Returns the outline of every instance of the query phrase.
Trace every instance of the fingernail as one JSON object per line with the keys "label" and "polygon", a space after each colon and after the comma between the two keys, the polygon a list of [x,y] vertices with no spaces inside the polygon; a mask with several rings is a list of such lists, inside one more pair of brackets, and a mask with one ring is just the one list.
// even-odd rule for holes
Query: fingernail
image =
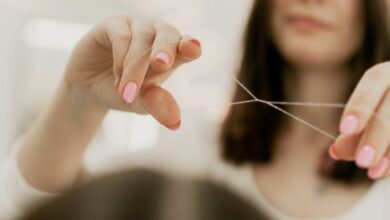
{"label": "fingernail", "polygon": [[328,152],[331,158],[335,160],[340,160],[340,158],[337,153],[333,144],[329,149]]}
{"label": "fingernail", "polygon": [[138,87],[136,83],[133,81],[129,81],[131,82],[128,82],[124,90],[123,94],[123,98],[126,102],[130,104],[131,103],[134,101],[137,91]]}
{"label": "fingernail", "polygon": [[386,157],[385,157],[381,159],[377,165],[369,169],[368,174],[368,176],[372,179],[378,179],[384,176],[385,172],[388,170],[389,166],[389,159]]}
{"label": "fingernail", "polygon": [[181,125],[181,119],[178,123],[172,126],[167,126],[167,128],[173,130],[177,130]]}
{"label": "fingernail", "polygon": [[170,63],[170,59],[168,54],[164,52],[161,52],[157,53],[155,57],[159,60],[165,64],[169,64]]}
{"label": "fingernail", "polygon": [[340,130],[341,134],[344,134],[349,135],[354,134],[354,133],[357,129],[359,125],[359,118],[354,115],[347,115],[343,120],[340,126]]}
{"label": "fingernail", "polygon": [[199,47],[201,47],[201,45],[200,41],[199,41],[195,39],[192,39],[189,41],[195,44]]}
{"label": "fingernail", "polygon": [[362,168],[366,168],[370,167],[374,159],[375,155],[375,149],[373,146],[369,145],[365,145],[360,151],[357,156],[356,159],[356,165]]}

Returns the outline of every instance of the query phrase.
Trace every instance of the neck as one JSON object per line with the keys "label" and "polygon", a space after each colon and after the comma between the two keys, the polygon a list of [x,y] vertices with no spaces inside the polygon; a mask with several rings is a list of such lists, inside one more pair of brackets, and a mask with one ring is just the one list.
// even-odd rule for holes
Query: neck
{"label": "neck", "polygon": [[[285,78],[286,100],[289,101],[305,102],[328,103],[343,103],[345,100],[345,95],[348,83],[348,76],[349,72],[346,68],[314,69],[294,69],[290,68],[285,70]],[[338,122],[342,109],[332,108],[304,107],[305,106],[291,106],[288,110],[292,113],[317,126],[332,133],[337,132]],[[315,137],[321,135],[311,129],[296,123],[292,123],[291,126],[296,130],[302,132],[304,136],[310,135],[310,137]]]}

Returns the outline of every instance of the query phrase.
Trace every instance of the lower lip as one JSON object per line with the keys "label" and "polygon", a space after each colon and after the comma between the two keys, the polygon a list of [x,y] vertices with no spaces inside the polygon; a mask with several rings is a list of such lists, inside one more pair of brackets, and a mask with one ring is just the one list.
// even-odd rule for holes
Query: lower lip
{"label": "lower lip", "polygon": [[317,22],[310,19],[300,18],[289,19],[289,24],[293,26],[298,31],[311,33],[312,32],[323,31],[327,29],[325,25],[322,24]]}

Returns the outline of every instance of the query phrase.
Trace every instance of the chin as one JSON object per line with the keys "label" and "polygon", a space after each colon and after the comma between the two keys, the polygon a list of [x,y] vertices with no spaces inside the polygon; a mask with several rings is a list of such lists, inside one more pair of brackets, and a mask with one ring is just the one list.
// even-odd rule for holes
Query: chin
{"label": "chin", "polygon": [[340,59],[335,53],[329,50],[325,50],[322,48],[315,48],[299,47],[295,47],[288,50],[282,51],[282,55],[291,66],[296,67],[314,68],[319,67],[326,67],[333,66],[339,63]]}

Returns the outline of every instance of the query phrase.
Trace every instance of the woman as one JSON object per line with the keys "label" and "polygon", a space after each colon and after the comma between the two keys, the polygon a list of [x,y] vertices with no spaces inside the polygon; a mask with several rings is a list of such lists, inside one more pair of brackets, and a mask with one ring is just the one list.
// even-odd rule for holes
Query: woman
{"label": "woman", "polygon": [[[340,135],[334,143],[329,138],[287,118],[260,104],[232,108],[223,128],[222,137],[223,160],[215,159],[211,176],[232,185],[277,219],[304,218],[367,219],[383,219],[390,216],[387,205],[389,180],[384,178],[390,174],[388,145],[390,138],[386,124],[390,118],[389,71],[390,48],[388,26],[384,0],[260,0],[254,4],[247,31],[242,65],[239,78],[258,98],[275,101],[325,102],[338,103],[348,101],[340,122]],[[180,109],[171,94],[157,85],[165,79],[180,65],[198,58],[201,53],[200,43],[191,37],[183,36],[172,26],[163,22],[155,22],[119,17],[107,20],[95,27],[76,47],[67,69],[63,83],[51,105],[30,130],[15,157],[11,159],[7,168],[8,182],[4,187],[13,188],[2,192],[14,192],[16,200],[9,203],[21,209],[32,200],[46,196],[47,192],[61,192],[71,187],[83,173],[82,158],[88,143],[109,109],[113,109],[150,114],[163,125],[173,130],[180,128]],[[289,111],[297,115],[305,115],[307,120],[332,133],[336,133],[341,110],[328,108],[319,114],[309,108],[289,107]],[[376,181],[370,182],[354,164],[360,168],[369,170],[367,176]],[[241,100],[247,94],[238,88],[235,98]],[[332,158],[339,161],[351,161],[335,163],[323,154],[328,150]],[[248,166],[228,166],[231,162]],[[378,114],[386,121],[376,119]],[[152,47],[150,53],[143,52]]]}

